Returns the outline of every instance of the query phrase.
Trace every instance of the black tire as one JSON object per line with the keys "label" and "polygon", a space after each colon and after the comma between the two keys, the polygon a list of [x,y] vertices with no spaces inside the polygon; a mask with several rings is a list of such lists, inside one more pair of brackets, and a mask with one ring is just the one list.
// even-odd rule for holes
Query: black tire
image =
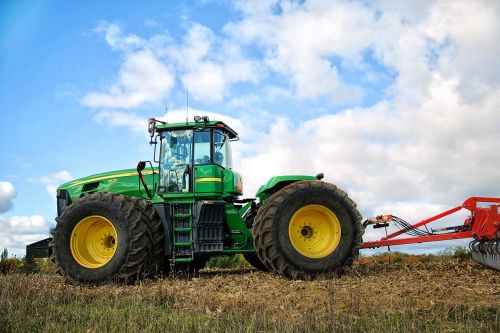
{"label": "black tire", "polygon": [[261,271],[265,272],[269,272],[269,268],[264,264],[255,252],[244,252],[243,255],[246,261],[255,268]]}
{"label": "black tire", "polygon": [[[85,196],[66,207],[62,215],[56,219],[57,224],[52,232],[53,240],[51,245],[57,270],[64,277],[67,282],[74,284],[99,284],[109,282],[132,283],[141,277],[147,266],[148,256],[151,251],[148,229],[142,210],[134,199],[126,196],[110,193],[97,192]],[[93,215],[102,216],[110,221],[115,229],[117,236],[116,251],[109,261],[103,266],[98,268],[87,268],[79,264],[71,252],[70,243],[71,234],[80,220]]]}
{"label": "black tire", "polygon": [[[320,181],[300,181],[291,184],[270,196],[263,206],[258,211],[254,224],[254,245],[257,254],[261,261],[273,271],[292,279],[309,279],[323,273],[330,274],[340,274],[353,263],[354,259],[358,256],[364,230],[361,221],[362,217],[356,208],[356,204],[348,197],[347,193],[331,184]],[[307,205],[320,205],[325,207],[335,214],[339,221],[341,230],[339,243],[331,253],[321,258],[314,258],[303,255],[292,245],[289,234],[289,225],[293,216],[298,210]]]}
{"label": "black tire", "polygon": [[160,218],[151,204],[145,200],[137,198],[132,198],[136,203],[138,207],[142,210],[143,218],[146,223],[148,230],[149,239],[151,239],[151,250],[148,256],[148,262],[147,273],[148,277],[154,277],[159,274],[168,274],[169,269],[169,265],[165,255],[165,236],[162,223]]}

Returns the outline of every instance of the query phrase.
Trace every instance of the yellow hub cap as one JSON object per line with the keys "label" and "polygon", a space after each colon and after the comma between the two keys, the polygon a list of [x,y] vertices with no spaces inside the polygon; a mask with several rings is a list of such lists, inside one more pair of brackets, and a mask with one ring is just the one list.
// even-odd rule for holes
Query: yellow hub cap
{"label": "yellow hub cap", "polygon": [[70,240],[70,248],[72,256],[81,266],[92,269],[95,269],[103,266],[111,260],[116,251],[118,239],[116,230],[111,222],[103,216],[93,215],[80,220],[75,227],[72,232]]}
{"label": "yellow hub cap", "polygon": [[311,204],[301,208],[295,212],[290,221],[289,228],[289,238],[294,248],[302,255],[311,258],[322,258],[327,256],[333,252],[337,247],[340,241],[341,235],[341,228],[340,223],[336,215],[328,208],[322,205],[315,204]]}

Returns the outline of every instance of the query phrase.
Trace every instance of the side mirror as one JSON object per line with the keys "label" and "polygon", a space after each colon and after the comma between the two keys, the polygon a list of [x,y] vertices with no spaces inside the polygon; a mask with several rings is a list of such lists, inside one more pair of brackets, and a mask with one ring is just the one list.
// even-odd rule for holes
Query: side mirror
{"label": "side mirror", "polygon": [[156,144],[156,141],[153,141],[153,139],[155,132],[155,127],[156,122],[155,118],[149,118],[148,129],[148,131],[150,135],[150,144]]}
{"label": "side mirror", "polygon": [[[148,123],[148,131],[150,135],[150,144],[155,144],[157,143],[155,135],[156,128],[156,124],[157,122],[163,124],[167,123],[166,122],[158,120],[154,118],[149,118]],[[154,142],[153,139],[153,138],[155,138]]]}

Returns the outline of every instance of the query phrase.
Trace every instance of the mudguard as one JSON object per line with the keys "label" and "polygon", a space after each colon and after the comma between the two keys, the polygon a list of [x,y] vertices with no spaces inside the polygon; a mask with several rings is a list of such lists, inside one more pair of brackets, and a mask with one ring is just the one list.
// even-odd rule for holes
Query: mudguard
{"label": "mudguard", "polygon": [[305,180],[318,180],[317,176],[301,175],[289,175],[285,176],[277,176],[270,178],[266,184],[260,187],[255,196],[258,197],[261,203],[265,201],[270,195],[278,191],[288,185],[295,182]]}

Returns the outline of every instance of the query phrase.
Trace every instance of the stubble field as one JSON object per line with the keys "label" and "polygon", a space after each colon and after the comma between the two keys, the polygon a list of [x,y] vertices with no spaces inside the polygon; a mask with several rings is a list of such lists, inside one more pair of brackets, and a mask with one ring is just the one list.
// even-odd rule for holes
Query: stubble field
{"label": "stubble field", "polygon": [[192,277],[172,276],[131,286],[108,285],[96,287],[79,287],[65,284],[60,276],[53,274],[12,274],[0,276],[0,331],[9,332],[191,332],[330,332],[334,331],[403,332],[500,332],[500,274],[468,260],[451,259],[428,262],[419,260],[395,263],[360,259],[349,273],[338,278],[320,278],[314,281],[290,281],[273,274],[260,272],[252,269],[204,270]]}

